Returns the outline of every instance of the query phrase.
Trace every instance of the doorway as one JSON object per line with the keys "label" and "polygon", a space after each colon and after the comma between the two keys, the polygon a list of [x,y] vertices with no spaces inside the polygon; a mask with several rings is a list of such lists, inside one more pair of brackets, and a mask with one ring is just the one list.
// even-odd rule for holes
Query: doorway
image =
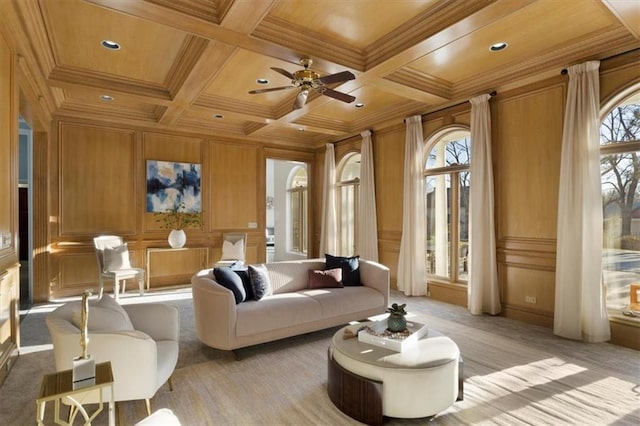
{"label": "doorway", "polygon": [[266,170],[266,198],[267,202],[266,211],[266,252],[267,262],[301,259],[306,259],[308,255],[308,168],[307,163],[287,160],[267,159]]}
{"label": "doorway", "polygon": [[18,218],[18,242],[20,269],[20,309],[28,309],[33,303],[32,276],[32,235],[33,231],[32,208],[32,129],[26,121],[19,115],[19,165],[18,182],[19,204],[18,209],[19,213]]}

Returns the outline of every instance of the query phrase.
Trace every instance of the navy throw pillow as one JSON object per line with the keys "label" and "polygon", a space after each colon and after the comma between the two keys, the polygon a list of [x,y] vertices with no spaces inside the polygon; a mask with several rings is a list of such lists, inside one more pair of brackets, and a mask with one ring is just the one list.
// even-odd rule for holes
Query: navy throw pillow
{"label": "navy throw pillow", "polygon": [[255,297],[250,279],[247,268],[241,269],[237,269],[232,266],[233,271],[241,278],[242,282],[246,295],[246,300],[255,300]]}
{"label": "navy throw pillow", "polygon": [[234,296],[236,304],[243,303],[246,299],[246,293],[240,276],[234,272],[230,267],[215,267],[213,272],[216,282],[228,289],[231,290]]}
{"label": "navy throw pillow", "polygon": [[333,256],[329,254],[325,254],[326,262],[325,270],[340,268],[342,269],[342,282],[344,286],[361,286],[359,267],[359,256],[347,257]]}

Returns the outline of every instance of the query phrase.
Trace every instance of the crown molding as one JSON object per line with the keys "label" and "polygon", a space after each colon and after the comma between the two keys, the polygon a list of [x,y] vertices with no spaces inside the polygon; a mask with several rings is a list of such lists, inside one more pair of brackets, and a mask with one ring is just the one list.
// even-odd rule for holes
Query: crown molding
{"label": "crown molding", "polygon": [[266,41],[289,47],[299,53],[301,57],[313,56],[313,58],[323,58],[332,62],[360,71],[364,70],[363,52],[359,49],[346,45],[343,41],[314,32],[303,26],[292,23],[273,16],[266,16],[253,32],[252,36]]}
{"label": "crown molding", "polygon": [[68,84],[66,85],[87,87],[109,91],[141,96],[148,98],[146,102],[152,102],[158,100],[171,100],[171,96],[168,89],[161,85],[97,72],[90,70],[67,66],[58,66],[53,69],[49,75],[49,80],[53,86],[62,83]]}
{"label": "crown molding", "polygon": [[423,91],[447,100],[451,99],[452,91],[452,84],[448,81],[408,68],[403,68],[383,78],[402,85]]}

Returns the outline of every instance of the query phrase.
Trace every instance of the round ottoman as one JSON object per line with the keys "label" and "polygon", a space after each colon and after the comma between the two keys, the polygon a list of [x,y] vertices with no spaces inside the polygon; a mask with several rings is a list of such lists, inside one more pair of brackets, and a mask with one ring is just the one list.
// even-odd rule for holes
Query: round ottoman
{"label": "round ottoman", "polygon": [[[417,418],[433,416],[451,406],[458,399],[459,387],[459,366],[460,354],[458,346],[451,339],[432,330],[415,344],[401,352],[397,352],[384,348],[361,342],[356,338],[344,339],[343,335],[346,328],[356,333],[361,324],[346,326],[334,334],[329,352],[330,370],[332,361],[338,364],[340,369],[375,383],[381,383],[381,390],[382,415],[399,418]],[[334,393],[338,386],[330,382],[328,388]],[[332,380],[331,371],[328,378]]]}

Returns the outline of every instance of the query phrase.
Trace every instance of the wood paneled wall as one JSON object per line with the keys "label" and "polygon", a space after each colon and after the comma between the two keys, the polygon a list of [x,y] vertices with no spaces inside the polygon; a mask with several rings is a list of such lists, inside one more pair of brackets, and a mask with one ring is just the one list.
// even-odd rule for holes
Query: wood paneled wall
{"label": "wood paneled wall", "polygon": [[[146,212],[146,160],[156,160],[198,163],[202,164],[202,194],[203,220],[200,226],[187,228],[187,247],[207,248],[209,267],[221,257],[222,234],[226,232],[244,232],[248,233],[247,262],[264,261],[264,201],[265,173],[263,148],[255,144],[240,144],[236,141],[216,140],[199,137],[123,128],[84,122],[60,121],[55,123],[56,135],[51,145],[50,177],[52,198],[50,206],[52,253],[49,271],[47,293],[37,295],[46,298],[78,294],[85,288],[96,288],[97,274],[92,238],[100,234],[121,234],[128,243],[132,264],[143,269],[147,261],[147,248],[169,246],[166,240],[169,230],[163,230],[153,214]],[[163,264],[163,270],[167,275],[184,276],[181,266],[184,260],[175,262],[175,275],[171,271],[171,265]],[[202,264],[202,252],[192,250],[182,257],[193,254],[193,264]],[[173,283],[154,275],[150,285],[167,285]],[[313,153],[308,151],[305,158],[313,160]]]}
{"label": "wood paneled wall", "polygon": [[18,147],[18,104],[17,87],[15,75],[16,64],[15,57],[3,35],[0,32],[0,384],[4,380],[15,359],[19,345],[19,275],[18,248]]}
{"label": "wood paneled wall", "polygon": [[[554,306],[555,278],[555,254],[559,177],[565,97],[565,78],[559,77],[509,93],[499,94],[492,102],[493,154],[496,195],[495,203],[498,258],[498,270],[503,307],[507,315],[543,325],[551,326]],[[535,299],[535,303],[526,302],[527,297]]]}

